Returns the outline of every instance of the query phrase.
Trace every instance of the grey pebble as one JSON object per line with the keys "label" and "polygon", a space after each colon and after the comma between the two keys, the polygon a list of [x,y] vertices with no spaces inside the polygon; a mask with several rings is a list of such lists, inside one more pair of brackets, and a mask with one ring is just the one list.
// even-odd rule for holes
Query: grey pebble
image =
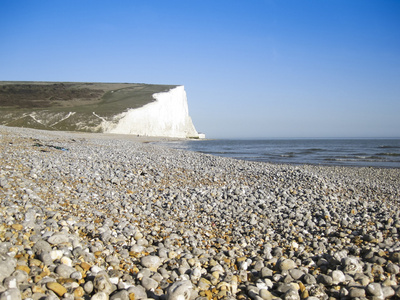
{"label": "grey pebble", "polygon": [[289,270],[293,269],[297,267],[295,262],[293,260],[289,259],[281,259],[283,260],[279,260],[277,264],[279,269],[279,270],[283,271],[285,270]]}
{"label": "grey pebble", "polygon": [[157,288],[158,284],[159,283],[155,280],[151,278],[147,277],[143,277],[141,281],[142,286],[147,290],[153,291]]}
{"label": "grey pebble", "polygon": [[167,293],[167,299],[170,300],[189,300],[191,297],[191,295],[193,287],[191,282],[187,280],[183,281],[178,281],[173,284],[168,288]]}
{"label": "grey pebble", "polygon": [[94,288],[93,281],[86,281],[84,285],[83,286],[84,290],[87,294],[91,294],[93,292]]}
{"label": "grey pebble", "polygon": [[16,260],[10,257],[4,256],[2,257],[0,257],[0,282],[2,282],[5,278],[9,276],[14,272],[16,265]]}
{"label": "grey pebble", "polygon": [[124,290],[122,290],[112,294],[109,298],[111,300],[129,300],[129,295],[128,291]]}
{"label": "grey pebble", "polygon": [[56,233],[54,234],[48,238],[47,242],[53,245],[56,245],[69,242],[69,236],[63,233]]}
{"label": "grey pebble", "polygon": [[16,288],[12,288],[0,293],[0,300],[20,300],[22,299],[20,290]]}
{"label": "grey pebble", "polygon": [[161,264],[162,263],[160,258],[157,256],[146,256],[141,258],[141,263],[144,267],[152,269],[157,270],[158,268]]}
{"label": "grey pebble", "polygon": [[135,295],[135,299],[145,299],[147,298],[147,294],[145,288],[141,286],[133,286],[129,288],[128,291],[129,294],[133,293]]}
{"label": "grey pebble", "polygon": [[99,292],[95,293],[90,299],[93,300],[109,300],[109,296],[105,293],[103,292]]}
{"label": "grey pebble", "polygon": [[364,297],[366,296],[365,289],[361,288],[352,287],[354,288],[350,288],[349,292],[349,296],[352,298],[357,298]]}
{"label": "grey pebble", "polygon": [[110,280],[107,274],[103,273],[100,273],[94,278],[93,283],[94,289],[98,292],[103,292],[107,295],[110,295],[113,291],[114,290],[113,285]]}
{"label": "grey pebble", "polygon": [[61,264],[56,267],[55,272],[57,274],[61,277],[66,278],[70,278],[71,274],[75,272],[75,269],[71,267],[64,264]]}
{"label": "grey pebble", "polygon": [[392,274],[396,275],[400,273],[400,267],[396,264],[392,263],[388,263],[386,267],[387,272],[391,273]]}

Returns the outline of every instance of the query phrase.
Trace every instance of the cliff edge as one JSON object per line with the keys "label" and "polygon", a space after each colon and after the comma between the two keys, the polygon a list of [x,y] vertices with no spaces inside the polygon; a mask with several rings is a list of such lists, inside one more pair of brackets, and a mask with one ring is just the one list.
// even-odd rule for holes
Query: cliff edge
{"label": "cliff edge", "polygon": [[183,138],[192,137],[198,138],[199,134],[196,130],[189,115],[188,108],[187,98],[184,86],[179,86],[166,92],[156,93],[152,97],[156,100],[137,109],[132,109],[115,116],[109,121],[104,121],[102,124],[103,132],[110,133],[127,134],[131,134],[147,136],[155,136]]}
{"label": "cliff edge", "polygon": [[71,83],[49,82],[0,82],[0,124],[5,126],[26,127],[49,130],[97,132],[180,138],[201,138],[205,136],[197,132],[189,115],[187,98],[184,86],[137,84],[121,83]]}

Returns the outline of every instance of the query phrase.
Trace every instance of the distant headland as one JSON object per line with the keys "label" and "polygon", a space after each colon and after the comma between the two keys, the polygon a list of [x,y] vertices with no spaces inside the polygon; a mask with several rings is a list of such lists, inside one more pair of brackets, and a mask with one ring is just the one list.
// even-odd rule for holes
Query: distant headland
{"label": "distant headland", "polygon": [[25,127],[48,130],[75,131],[129,134],[141,136],[154,136],[180,138],[205,138],[204,134],[198,133],[195,128],[189,115],[187,99],[184,86],[174,85],[162,85],[135,83],[90,83],[68,82],[29,82],[1,81],[0,86],[0,125],[16,127]]}

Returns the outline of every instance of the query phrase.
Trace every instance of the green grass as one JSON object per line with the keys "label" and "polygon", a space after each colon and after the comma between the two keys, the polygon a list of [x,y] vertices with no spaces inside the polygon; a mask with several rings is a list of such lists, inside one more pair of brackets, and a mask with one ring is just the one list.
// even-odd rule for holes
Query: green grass
{"label": "green grass", "polygon": [[[92,131],[100,124],[101,120],[93,115],[93,112],[104,118],[108,118],[133,108],[138,108],[154,101],[153,94],[168,91],[177,85],[163,85],[120,83],[88,83],[58,82],[4,82],[0,83],[0,124],[9,126],[22,127],[28,127],[40,129],[80,131]],[[30,117],[21,117],[25,114],[34,112],[40,114],[43,125],[35,121]],[[75,115],[51,127],[50,125],[70,112],[75,112]]]}

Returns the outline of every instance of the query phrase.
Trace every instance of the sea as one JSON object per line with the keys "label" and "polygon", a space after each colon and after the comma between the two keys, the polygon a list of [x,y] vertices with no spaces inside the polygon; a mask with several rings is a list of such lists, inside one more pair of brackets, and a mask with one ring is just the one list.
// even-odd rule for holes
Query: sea
{"label": "sea", "polygon": [[280,164],[288,164],[299,165],[303,164],[341,166],[370,167],[393,168],[400,168],[400,139],[353,139],[348,138],[344,139],[254,139],[250,140],[244,139],[222,139],[188,140],[172,141],[157,143],[173,148],[210,154],[218,156],[227,157],[243,160],[264,162]]}

